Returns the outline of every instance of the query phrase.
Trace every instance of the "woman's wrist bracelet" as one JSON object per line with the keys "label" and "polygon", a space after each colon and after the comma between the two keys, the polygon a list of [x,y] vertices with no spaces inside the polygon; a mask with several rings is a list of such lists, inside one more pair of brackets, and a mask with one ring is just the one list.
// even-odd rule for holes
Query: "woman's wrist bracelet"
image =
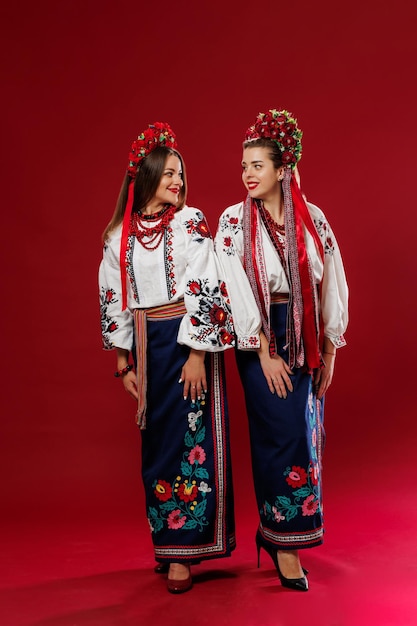
{"label": "woman's wrist bracelet", "polygon": [[122,377],[134,368],[132,364],[128,364],[123,368],[119,370],[117,370],[114,374],[115,377]]}

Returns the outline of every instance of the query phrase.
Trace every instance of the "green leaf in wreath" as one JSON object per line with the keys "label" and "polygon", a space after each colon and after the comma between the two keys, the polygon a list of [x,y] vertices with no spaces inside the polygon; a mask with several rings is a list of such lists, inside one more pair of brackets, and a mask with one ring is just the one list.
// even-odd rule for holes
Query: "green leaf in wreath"
{"label": "green leaf in wreath", "polygon": [[185,435],[184,440],[186,446],[191,448],[194,447],[194,440],[190,432],[188,430]]}

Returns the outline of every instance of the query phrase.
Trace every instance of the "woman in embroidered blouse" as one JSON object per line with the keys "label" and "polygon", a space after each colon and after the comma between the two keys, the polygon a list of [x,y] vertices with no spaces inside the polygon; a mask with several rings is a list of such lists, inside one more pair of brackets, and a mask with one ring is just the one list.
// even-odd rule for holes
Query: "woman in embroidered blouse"
{"label": "woman in embroidered blouse", "polygon": [[[197,209],[186,206],[186,182],[183,160],[177,150],[175,136],[167,124],[156,123],[145,130],[132,145],[129,165],[114,216],[104,234],[104,254],[99,273],[102,332],[105,349],[117,349],[117,372],[126,390],[138,403],[137,421],[142,433],[142,476],[145,490],[147,512],[157,562],[156,572],[168,572],[168,591],[175,593],[185,592],[192,587],[190,565],[209,558],[229,556],[235,542],[228,432],[228,418],[224,387],[222,351],[233,344],[229,305],[224,287],[220,280],[213,243],[204,215]],[[128,359],[132,350],[136,364],[136,374]]]}
{"label": "woman in embroidered blouse", "polygon": [[331,229],[321,209],[303,199],[297,180],[296,164],[301,155],[301,133],[294,118],[287,112],[273,109],[258,116],[255,125],[248,129],[243,147],[242,178],[248,193],[246,201],[230,207],[221,215],[216,241],[216,251],[221,261],[230,298],[237,341],[236,359],[245,394],[250,433],[253,474],[260,520],[256,536],[258,559],[262,547],[271,556],[282,585],[298,590],[308,591],[306,571],[301,568],[298,549],[321,545],[323,532],[321,490],[321,456],[323,441],[323,398],[332,380],[337,349],[345,344],[343,336],[347,323],[348,290],[339,249]]}

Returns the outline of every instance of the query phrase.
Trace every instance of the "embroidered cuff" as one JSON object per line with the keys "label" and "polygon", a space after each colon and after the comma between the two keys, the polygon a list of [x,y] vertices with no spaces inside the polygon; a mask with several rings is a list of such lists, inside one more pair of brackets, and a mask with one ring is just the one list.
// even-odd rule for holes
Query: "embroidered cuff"
{"label": "embroidered cuff", "polygon": [[336,348],[344,347],[346,344],[346,342],[343,335],[337,336],[330,336],[326,335],[328,338]]}
{"label": "embroidered cuff", "polygon": [[244,350],[261,348],[260,347],[260,341],[259,336],[253,335],[255,336],[238,337],[238,349]]}

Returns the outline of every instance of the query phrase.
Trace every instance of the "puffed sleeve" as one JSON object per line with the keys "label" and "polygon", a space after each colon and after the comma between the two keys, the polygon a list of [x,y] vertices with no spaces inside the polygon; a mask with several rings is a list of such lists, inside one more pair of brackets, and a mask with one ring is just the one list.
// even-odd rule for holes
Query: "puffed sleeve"
{"label": "puffed sleeve", "polygon": [[179,344],[183,344],[195,349],[213,352],[222,351],[234,345],[233,325],[229,300],[224,283],[221,279],[219,263],[214,252],[213,241],[205,217],[201,211],[187,207],[181,224],[186,242],[186,267],[184,301],[187,313],[182,319],[177,339]]}
{"label": "puffed sleeve", "polygon": [[261,317],[251,287],[243,266],[243,241],[242,218],[242,203],[230,207],[221,215],[215,240],[215,249],[222,268],[222,272],[230,298],[238,349],[252,349],[260,347]]}
{"label": "puffed sleeve", "polygon": [[99,269],[100,310],[103,345],[104,350],[110,350],[116,347],[131,350],[133,343],[133,318],[129,309],[121,310],[122,303],[121,290],[120,261],[119,263],[120,237],[120,228],[110,235],[110,236],[104,245],[103,256]]}
{"label": "puffed sleeve", "polygon": [[346,330],[348,322],[348,287],[343,263],[339,247],[335,236],[323,212],[317,207],[308,203],[315,225],[324,247],[324,264],[321,291],[321,311],[324,327],[324,334],[337,348],[347,345],[343,335]]}

